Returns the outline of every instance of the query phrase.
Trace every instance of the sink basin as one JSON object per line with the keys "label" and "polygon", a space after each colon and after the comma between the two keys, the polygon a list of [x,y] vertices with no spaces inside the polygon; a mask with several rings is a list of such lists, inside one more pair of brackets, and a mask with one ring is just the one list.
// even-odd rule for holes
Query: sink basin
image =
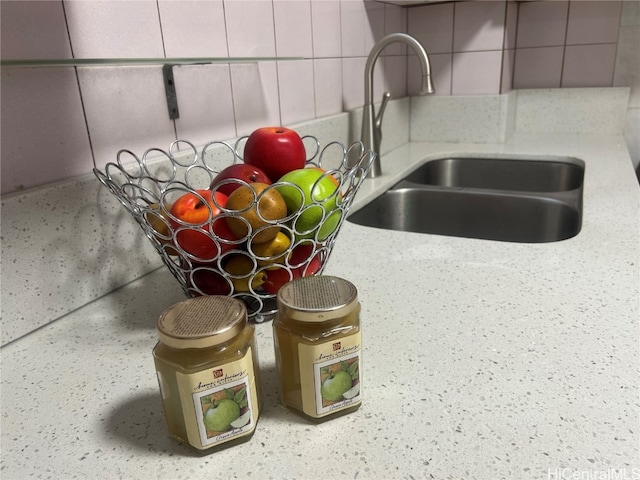
{"label": "sink basin", "polygon": [[417,184],[473,188],[536,192],[557,192],[577,189],[582,185],[584,173],[584,166],[564,161],[547,161],[481,158],[444,158],[427,162],[405,178],[405,180]]}
{"label": "sink basin", "polygon": [[384,229],[522,243],[538,243],[558,241],[570,238],[578,234],[582,224],[582,195],[584,172],[584,164],[576,160],[569,162],[508,159],[460,158],[446,158],[427,162],[389,190],[349,216],[347,220],[355,224]]}

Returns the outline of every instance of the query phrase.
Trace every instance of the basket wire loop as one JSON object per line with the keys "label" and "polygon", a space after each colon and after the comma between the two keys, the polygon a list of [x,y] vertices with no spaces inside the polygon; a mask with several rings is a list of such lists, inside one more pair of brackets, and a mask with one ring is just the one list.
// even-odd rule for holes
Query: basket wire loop
{"label": "basket wire loop", "polygon": [[[126,148],[119,151],[114,162],[107,163],[101,171],[94,163],[94,173],[100,182],[113,193],[134,218],[186,295],[195,296],[214,294],[228,295],[240,299],[246,304],[250,320],[261,322],[272,318],[276,311],[275,286],[263,283],[277,277],[281,283],[301,276],[321,274],[325,268],[341,227],[357,192],[372,165],[375,154],[365,150],[361,142],[352,143],[347,149],[341,142],[333,141],[322,147],[316,137],[306,135],[302,137],[307,152],[306,167],[316,167],[324,170],[307,193],[297,184],[271,179],[275,182],[257,194],[243,179],[225,179],[210,188],[215,176],[226,167],[243,161],[243,149],[247,136],[238,138],[234,144],[212,140],[199,149],[187,140],[176,140],[166,149],[150,148],[140,157]],[[200,207],[206,206],[206,217],[192,223],[178,218],[172,207],[176,200],[186,194],[194,195]],[[270,219],[261,209],[262,201],[274,191],[281,193],[285,187],[290,204],[285,218]],[[251,188],[252,202],[238,211],[219,202],[216,192],[241,187]],[[225,236],[222,232],[230,232],[228,218],[245,225],[247,233],[241,238]],[[198,249],[188,252],[180,241],[187,236],[197,240]],[[327,194],[322,194],[320,184],[328,178],[337,185]],[[261,224],[253,228],[245,216],[254,211]],[[265,235],[257,236],[275,228],[279,230],[276,239],[264,241]],[[304,228],[297,223],[305,213],[313,218]]]}

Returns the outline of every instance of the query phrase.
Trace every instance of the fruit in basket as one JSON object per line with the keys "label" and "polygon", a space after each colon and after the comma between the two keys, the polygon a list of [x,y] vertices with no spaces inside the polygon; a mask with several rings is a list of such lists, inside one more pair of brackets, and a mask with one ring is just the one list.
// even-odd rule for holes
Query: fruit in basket
{"label": "fruit in basket", "polygon": [[306,152],[303,141],[294,130],[283,127],[263,127],[254,131],[248,138],[244,148],[244,163],[258,167],[273,181],[293,170],[303,168],[306,162]]}
{"label": "fruit in basket", "polygon": [[303,243],[296,246],[291,253],[288,260],[289,270],[283,266],[275,265],[271,268],[265,269],[266,277],[262,287],[267,293],[276,294],[281,287],[286,283],[291,280],[305,276],[312,276],[319,272],[322,265],[320,255],[316,253],[312,244]]}
{"label": "fruit in basket", "polygon": [[252,237],[251,242],[255,244],[269,241],[275,238],[280,229],[278,222],[287,216],[287,206],[283,198],[275,188],[263,183],[256,182],[238,188],[228,197],[226,208],[233,211],[233,216],[226,217],[226,222],[233,233],[239,238],[245,238],[250,232],[248,226],[252,227],[251,232],[266,227]]}
{"label": "fruit in basket", "polygon": [[169,255],[174,256],[179,254],[176,249],[170,246],[173,242],[169,216],[167,215],[168,207],[160,208],[160,204],[154,203],[149,206],[150,210],[145,213],[144,216],[146,223],[151,227],[153,234],[164,248],[164,251]]}
{"label": "fruit in basket", "polygon": [[236,237],[222,218],[216,219],[221,213],[220,207],[224,207],[227,201],[227,196],[219,192],[214,194],[209,190],[197,190],[194,192],[186,193],[177,199],[170,210],[170,221],[172,228],[176,231],[175,238],[177,245],[192,256],[200,260],[212,260],[219,254],[233,247],[233,245],[215,240],[214,237],[230,241],[235,241]]}
{"label": "fruit in basket", "polygon": [[[218,191],[228,196],[235,190],[243,184],[240,182],[233,182],[230,180],[241,180],[247,183],[252,183],[257,182],[267,184],[273,183],[268,176],[259,168],[253,165],[242,163],[237,163],[229,166],[220,171],[212,181],[210,185],[210,189],[214,189],[218,185],[217,192]],[[231,182],[219,185],[223,180],[228,180]]]}
{"label": "fruit in basket", "polygon": [[264,271],[260,271],[254,274],[254,263],[250,258],[244,255],[233,255],[224,263],[224,271],[231,275],[231,282],[232,280],[235,292],[248,292],[252,289],[257,289],[266,281],[266,275]]}
{"label": "fruit in basket", "polygon": [[[297,238],[313,238],[316,234],[321,223],[323,223],[318,236],[319,241],[327,237],[335,230],[340,219],[340,215],[330,215],[337,207],[337,203],[340,196],[338,189],[331,176],[327,174],[322,170],[317,168],[303,168],[288,173],[279,179],[277,188],[286,203],[289,213],[300,212],[293,220],[291,225],[295,231]],[[284,181],[294,185],[283,185]]]}
{"label": "fruit in basket", "polygon": [[280,230],[273,239],[267,242],[258,243],[250,242],[248,248],[254,255],[261,258],[257,259],[258,266],[265,266],[277,263],[284,263],[287,251],[291,245],[291,241],[287,235]]}
{"label": "fruit in basket", "polygon": [[189,287],[196,288],[205,295],[229,295],[232,290],[231,284],[226,280],[222,274],[204,265],[199,265],[195,264],[189,278]]}

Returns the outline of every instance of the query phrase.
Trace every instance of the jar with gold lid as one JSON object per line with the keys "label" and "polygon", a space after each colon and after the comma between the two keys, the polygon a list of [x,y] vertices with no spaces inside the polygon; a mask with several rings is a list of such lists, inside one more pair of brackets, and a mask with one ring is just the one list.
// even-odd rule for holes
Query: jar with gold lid
{"label": "jar with gold lid", "polygon": [[258,364],[254,328],[247,320],[246,308],[243,302],[228,296],[202,296],[180,302],[164,311],[158,319],[157,326],[159,341],[153,351],[164,411],[170,435],[200,451],[210,451],[247,440],[254,434],[260,411],[260,397],[258,377]]}
{"label": "jar with gold lid", "polygon": [[321,275],[296,279],[282,286],[277,295],[278,310],[273,324],[276,361],[279,376],[281,401],[285,405],[316,421],[320,421],[356,410],[361,404],[361,351],[360,306],[355,285],[341,278]]}

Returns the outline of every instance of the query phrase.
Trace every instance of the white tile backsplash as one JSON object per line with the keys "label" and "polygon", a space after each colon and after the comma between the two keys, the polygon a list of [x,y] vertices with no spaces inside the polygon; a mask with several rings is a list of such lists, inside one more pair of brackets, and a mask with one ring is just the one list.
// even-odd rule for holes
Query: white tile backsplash
{"label": "white tile backsplash", "polygon": [[342,56],[341,13],[340,0],[328,0],[324,1],[311,1],[311,11],[313,47],[313,52],[314,58],[336,58]]}
{"label": "white tile backsplash", "polygon": [[173,71],[180,116],[175,122],[177,138],[188,140],[197,145],[202,145],[210,140],[232,138],[236,136],[235,121],[233,106],[230,69],[229,65],[187,65],[174,67]]}
{"label": "white tile backsplash", "polygon": [[267,125],[281,125],[277,71],[275,62],[262,62],[249,64],[234,64],[230,65],[231,73],[237,136],[247,135],[257,128]]}
{"label": "white tile backsplash", "polygon": [[342,63],[340,59],[335,59],[331,58],[325,59],[313,59],[314,71],[314,78],[316,114],[318,118],[324,117],[328,115],[334,115],[343,111],[342,98]]}
{"label": "white tile backsplash", "polygon": [[622,0],[594,0],[592,1],[573,1],[570,3],[566,42],[568,45],[585,44],[589,44],[616,43],[618,35],[622,5]]}
{"label": "white tile backsplash", "polygon": [[123,67],[102,67],[98,68],[78,67],[79,84],[82,92],[84,108],[96,164],[100,167],[115,159],[118,151],[125,148],[141,154],[149,147],[167,145],[175,138],[174,123],[169,119],[164,86],[162,81],[161,66]]}
{"label": "white tile backsplash", "polygon": [[454,17],[453,3],[444,3],[411,8],[410,14],[408,14],[408,33],[416,38],[425,48],[429,54],[449,53],[453,51],[453,39]]}
{"label": "white tile backsplash", "polygon": [[311,6],[310,1],[282,0],[273,3],[276,41],[276,54],[280,57],[298,57],[311,58],[313,54],[312,47],[312,37]]}
{"label": "white tile backsplash", "polygon": [[453,35],[453,52],[461,52],[499,50],[503,49],[504,31],[504,23],[506,2],[462,2],[454,5],[455,19]]}
{"label": "white tile backsplash", "polygon": [[453,54],[452,78],[452,95],[471,95],[494,94],[500,93],[502,58],[502,50],[494,51],[460,52]]}
{"label": "white tile backsplash", "polygon": [[156,3],[147,1],[123,0],[115,2],[110,0],[75,0],[64,3],[66,12],[68,29],[75,58],[108,58],[163,57],[164,53],[160,20]]}
{"label": "white tile backsplash", "polygon": [[286,124],[297,123],[315,117],[315,105],[313,60],[303,60],[301,61],[285,61],[277,63],[278,69],[278,80],[280,101],[281,117],[281,123]]}
{"label": "white tile backsplash", "polygon": [[223,4],[223,0],[210,0],[206,1],[194,0],[159,0],[158,5],[166,56],[171,57],[224,57],[228,56],[226,37],[226,29]]}
{"label": "white tile backsplash", "polygon": [[3,60],[17,59],[68,58],[72,54],[68,38],[62,2],[6,1],[1,1],[0,6],[0,29],[2,37],[0,44],[0,55]]}
{"label": "white tile backsplash", "polygon": [[233,1],[226,0],[224,3],[229,55],[233,57],[274,57],[276,53],[275,44],[275,35],[273,17],[273,7],[272,2],[259,0]]}
{"label": "white tile backsplash", "polygon": [[91,151],[76,78],[72,68],[54,68],[45,70],[34,68],[3,69],[1,73],[2,81],[1,97],[2,121],[0,146],[2,191],[11,191],[76,176],[89,171],[92,166]]}

